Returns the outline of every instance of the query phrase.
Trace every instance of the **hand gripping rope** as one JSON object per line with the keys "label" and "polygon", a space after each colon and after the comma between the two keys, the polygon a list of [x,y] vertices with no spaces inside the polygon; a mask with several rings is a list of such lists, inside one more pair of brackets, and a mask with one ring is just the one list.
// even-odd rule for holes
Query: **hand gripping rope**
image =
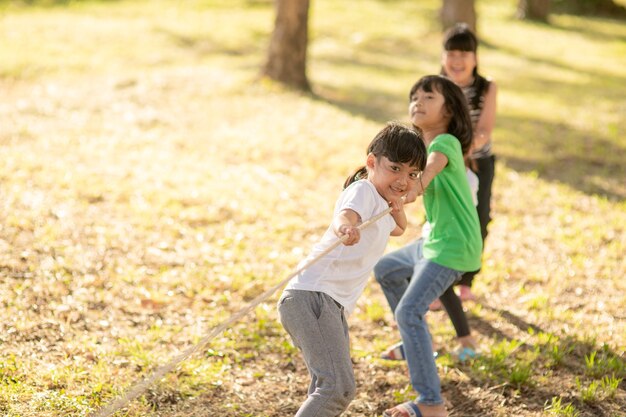
{"label": "hand gripping rope", "polygon": [[[234,314],[215,328],[195,345],[189,348],[176,356],[164,365],[158,367],[142,380],[136,382],[122,395],[88,416],[91,417],[108,417],[118,411],[140,395],[153,384],[164,377],[168,373],[174,369],[182,362],[197,352],[201,350],[216,336],[246,315],[257,306],[268,298],[275,292],[287,283],[291,279],[318,261],[344,241],[348,235],[344,235],[325,250],[294,271],[288,276],[278,283],[251,301],[249,305]],[[389,208],[374,216],[358,226],[359,231],[366,228],[391,212],[392,208]]]}

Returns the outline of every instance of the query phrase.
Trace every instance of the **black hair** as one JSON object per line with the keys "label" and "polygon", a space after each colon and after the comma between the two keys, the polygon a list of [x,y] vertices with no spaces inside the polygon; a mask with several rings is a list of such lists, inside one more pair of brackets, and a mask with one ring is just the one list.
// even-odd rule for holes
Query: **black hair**
{"label": "black hair", "polygon": [[447,78],[439,75],[428,75],[423,77],[414,84],[409,93],[409,100],[411,100],[417,91],[431,92],[436,91],[443,95],[444,99],[444,105],[447,112],[451,117],[446,130],[458,139],[461,144],[463,155],[465,155],[469,152],[472,142],[473,137],[472,124],[466,99],[461,89],[453,82]]}
{"label": "black hair", "polygon": [[446,51],[458,50],[477,53],[478,39],[466,23],[457,23],[445,32],[443,40],[443,49]]}
{"label": "black hair", "polygon": [[[477,53],[478,43],[477,37],[466,23],[457,23],[445,32],[443,40],[443,51],[450,51],[456,50]],[[474,108],[482,108],[480,100],[489,88],[490,82],[484,77],[478,73],[478,63],[474,68],[472,74],[474,79],[472,85],[477,93],[472,97],[470,105]],[[446,76],[445,70],[442,65],[440,74]]]}
{"label": "black hair", "polygon": [[[378,159],[385,156],[389,161],[396,163],[407,163],[410,167],[415,167],[422,171],[426,165],[427,153],[425,146],[421,137],[421,133],[395,122],[389,122],[372,140],[367,149],[367,155],[372,154]],[[354,182],[368,177],[366,166],[362,166],[346,179],[344,185],[344,189]]]}

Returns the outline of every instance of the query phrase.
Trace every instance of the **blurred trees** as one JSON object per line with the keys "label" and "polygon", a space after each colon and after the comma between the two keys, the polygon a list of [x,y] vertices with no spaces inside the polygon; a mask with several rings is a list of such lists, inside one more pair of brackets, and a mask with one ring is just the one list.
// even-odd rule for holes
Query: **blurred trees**
{"label": "blurred trees", "polygon": [[[276,17],[265,64],[262,70],[262,74],[272,79],[301,90],[310,91],[310,86],[306,73],[308,38],[308,21],[310,0],[274,0]],[[626,16],[626,9],[611,0],[518,0],[517,13],[518,18],[547,22],[551,11],[557,11],[566,13],[609,16],[617,18]],[[474,0],[442,0],[442,6],[440,10],[440,17],[443,31],[458,22],[466,22],[478,35],[476,26],[477,18]]]}
{"label": "blurred trees", "polygon": [[622,19],[626,17],[626,7],[611,0],[551,0],[551,12],[565,13],[590,16],[602,16],[619,19]]}
{"label": "blurred trees", "polygon": [[519,0],[517,10],[517,14],[518,18],[522,19],[526,19],[547,22],[550,10],[550,0]]}
{"label": "blurred trees", "polygon": [[440,10],[440,15],[443,31],[457,23],[463,22],[468,24],[472,31],[476,32],[476,14],[474,4],[474,0],[443,0],[441,9]]}
{"label": "blurred trees", "polygon": [[275,10],[276,14],[275,25],[268,51],[267,60],[263,69],[262,74],[272,79],[302,90],[309,91],[310,87],[306,74],[306,63],[308,40],[308,24],[309,0],[275,0]]}
{"label": "blurred trees", "polygon": [[548,22],[549,14],[552,12],[591,16],[604,16],[618,19],[622,19],[626,17],[626,8],[616,3],[612,0],[519,0],[517,8],[517,17],[521,19],[525,19]]}

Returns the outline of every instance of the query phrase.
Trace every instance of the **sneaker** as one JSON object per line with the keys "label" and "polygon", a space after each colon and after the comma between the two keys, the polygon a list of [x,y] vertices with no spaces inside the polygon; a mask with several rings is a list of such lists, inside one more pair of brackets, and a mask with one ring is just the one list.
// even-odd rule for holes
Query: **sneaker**
{"label": "sneaker", "polygon": [[477,358],[479,355],[475,350],[469,347],[463,347],[458,349],[451,353],[452,356],[456,358],[461,362],[465,362],[465,361]]}

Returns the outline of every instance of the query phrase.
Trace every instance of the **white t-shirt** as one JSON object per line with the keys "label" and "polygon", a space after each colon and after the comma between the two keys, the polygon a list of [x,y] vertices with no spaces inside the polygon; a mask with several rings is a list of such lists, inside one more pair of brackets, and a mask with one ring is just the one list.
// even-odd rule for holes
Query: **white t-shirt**
{"label": "white t-shirt", "polygon": [[[396,223],[392,216],[387,215],[360,231],[360,241],[351,247],[341,244],[291,280],[285,289],[316,291],[326,293],[343,306],[347,316],[355,309],[356,303],[364,288],[374,266],[383,254],[391,232],[395,229]],[[367,180],[359,180],[351,185],[342,192],[336,203],[333,218],[341,211],[345,209],[350,209],[356,212],[364,222],[387,209],[389,205],[379,194],[372,183]],[[331,225],[326,231],[322,238],[313,248],[311,253],[299,265],[303,265],[337,241],[337,237],[333,231]]]}
{"label": "white t-shirt", "polygon": [[466,174],[470,188],[473,202],[476,207],[478,204],[478,197],[477,195],[479,187],[479,179],[475,173],[469,168],[466,168]]}

